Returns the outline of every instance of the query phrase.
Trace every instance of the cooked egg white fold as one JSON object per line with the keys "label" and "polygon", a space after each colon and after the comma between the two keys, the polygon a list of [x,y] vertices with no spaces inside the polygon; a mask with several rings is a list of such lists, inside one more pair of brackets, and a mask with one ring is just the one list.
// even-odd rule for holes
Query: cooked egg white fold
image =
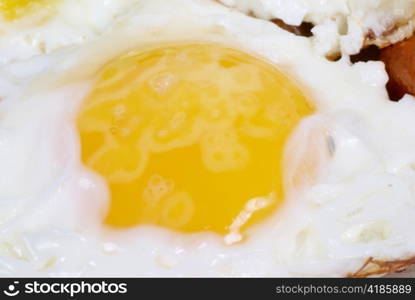
{"label": "cooked egg white fold", "polygon": [[299,26],[303,22],[310,22],[316,25],[312,30],[316,47],[320,53],[329,56],[338,53],[349,55],[358,53],[363,46],[374,44],[383,47],[404,39],[412,35],[415,25],[414,21],[415,13],[415,1],[411,0],[327,0],[296,0],[292,1],[276,0],[219,0],[224,4],[238,9],[246,13],[252,13],[259,18],[268,19],[280,19],[290,25]]}

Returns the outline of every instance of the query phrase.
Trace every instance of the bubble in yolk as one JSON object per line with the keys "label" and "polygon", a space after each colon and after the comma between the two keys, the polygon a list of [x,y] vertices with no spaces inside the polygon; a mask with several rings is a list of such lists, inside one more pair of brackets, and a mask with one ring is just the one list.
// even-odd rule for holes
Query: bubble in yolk
{"label": "bubble in yolk", "polygon": [[46,7],[57,0],[0,0],[0,11],[6,20],[11,21],[18,19],[26,15],[34,12],[38,10]]}
{"label": "bubble in yolk", "polygon": [[[280,205],[284,198],[282,160],[284,146],[289,135],[302,118],[312,113],[314,109],[294,83],[271,64],[241,51],[214,44],[181,44],[131,52],[127,55],[114,59],[101,70],[96,83],[81,108],[77,123],[80,134],[82,157],[83,163],[102,176],[108,184],[111,200],[105,223],[115,227],[129,227],[140,224],[152,224],[186,232],[212,231],[225,235],[235,220],[243,220],[243,231],[250,224],[260,221],[271,213]],[[255,205],[262,208],[255,212]]]}

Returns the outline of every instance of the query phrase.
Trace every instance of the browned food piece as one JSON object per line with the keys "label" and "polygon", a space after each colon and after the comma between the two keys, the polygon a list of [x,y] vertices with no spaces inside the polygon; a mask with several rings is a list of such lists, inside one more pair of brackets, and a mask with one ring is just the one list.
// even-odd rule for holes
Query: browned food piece
{"label": "browned food piece", "polygon": [[348,274],[347,277],[360,277],[378,276],[390,273],[397,272],[401,272],[403,271],[415,263],[415,257],[407,258],[409,259],[390,261],[386,261],[374,259],[373,257],[369,257],[363,265],[357,272]]}
{"label": "browned food piece", "polygon": [[310,37],[313,35],[312,32],[313,24],[305,22],[304,22],[299,26],[295,26],[289,25],[285,23],[282,20],[278,19],[272,19],[271,21],[275,24],[281,28],[294,34],[299,36]]}
{"label": "browned food piece", "polygon": [[408,39],[393,45],[381,50],[381,58],[385,65],[390,79],[387,86],[392,100],[399,100],[406,92],[415,96],[415,36]]}

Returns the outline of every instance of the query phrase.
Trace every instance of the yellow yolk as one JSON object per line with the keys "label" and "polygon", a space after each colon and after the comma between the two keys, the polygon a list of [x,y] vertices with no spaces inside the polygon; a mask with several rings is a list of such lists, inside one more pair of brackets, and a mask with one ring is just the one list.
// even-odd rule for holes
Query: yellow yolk
{"label": "yellow yolk", "polygon": [[41,9],[46,7],[57,0],[0,0],[0,11],[5,19],[11,21],[18,19],[37,10]]}
{"label": "yellow yolk", "polygon": [[152,224],[187,232],[196,232],[206,230],[226,234],[234,221],[244,212],[250,199],[260,199],[265,205],[248,219],[244,226],[257,222],[271,213],[280,205],[284,198],[282,161],[283,149],[288,137],[300,120],[313,112],[313,108],[295,84],[271,64],[238,50],[215,44],[181,44],[132,52],[111,62],[100,71],[96,84],[82,106],[77,122],[81,140],[82,159],[85,164],[102,176],[108,184],[111,200],[105,223],[115,227],[128,227],[140,224]]}

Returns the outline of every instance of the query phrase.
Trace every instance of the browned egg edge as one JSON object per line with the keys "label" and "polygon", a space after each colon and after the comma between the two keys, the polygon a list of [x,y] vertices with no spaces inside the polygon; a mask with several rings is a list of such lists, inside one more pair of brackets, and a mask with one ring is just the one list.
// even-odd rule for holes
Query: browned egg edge
{"label": "browned egg edge", "polygon": [[406,259],[400,260],[386,260],[376,259],[373,257],[369,257],[357,271],[353,273],[348,273],[345,277],[354,278],[361,278],[375,276],[380,276],[392,273],[403,272],[408,268],[413,265],[415,265],[415,256]]}

